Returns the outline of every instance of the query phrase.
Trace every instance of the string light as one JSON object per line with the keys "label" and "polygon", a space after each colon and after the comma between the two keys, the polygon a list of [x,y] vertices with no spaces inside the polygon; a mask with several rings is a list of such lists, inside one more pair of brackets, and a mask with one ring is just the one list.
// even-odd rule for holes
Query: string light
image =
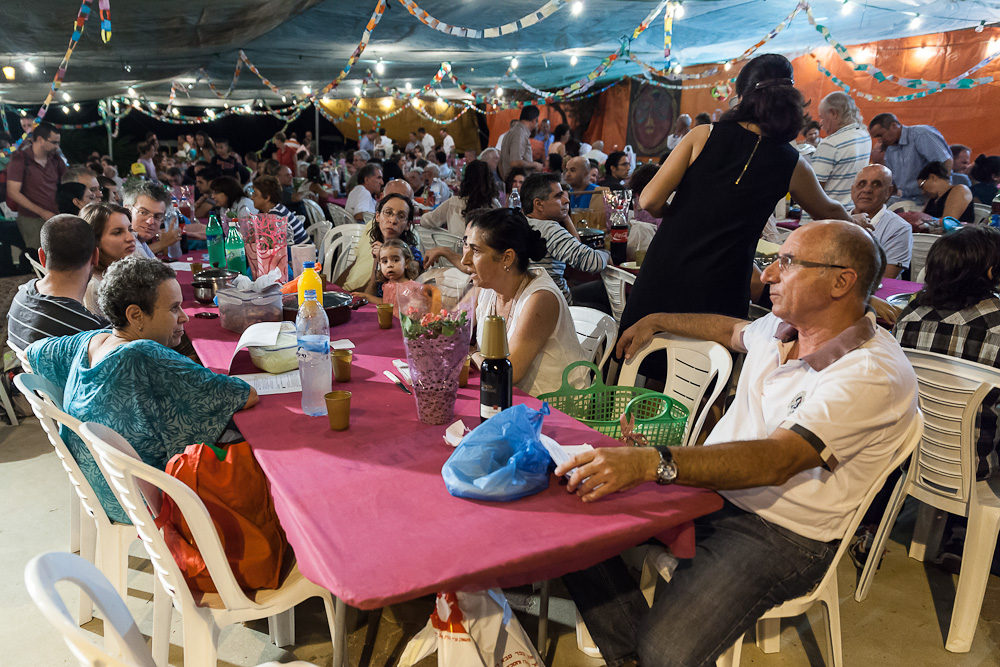
{"label": "string light", "polygon": [[850,14],[853,9],[853,4],[849,0],[845,0],[841,9],[841,14],[845,16]]}
{"label": "string light", "polygon": [[26,72],[33,74],[37,71],[36,67],[33,63],[29,61],[25,61],[23,65]]}
{"label": "string light", "polygon": [[80,111],[81,108],[79,103],[74,103],[73,105],[73,109],[76,111]]}
{"label": "string light", "polygon": [[229,109],[229,105],[227,101],[225,104],[224,102],[224,107],[225,109]]}
{"label": "string light", "polygon": [[62,95],[62,99],[67,102],[71,101],[71,97],[69,93],[67,92],[63,92]]}
{"label": "string light", "polygon": [[355,94],[356,97],[360,97],[362,93],[360,86],[356,86],[354,90]]}
{"label": "string light", "polygon": [[179,115],[179,111],[177,108],[173,108],[172,110],[172,114],[175,116],[177,116]]}
{"label": "string light", "polygon": [[132,87],[130,86],[127,90],[127,94],[132,97],[138,96],[137,95],[136,90]]}
{"label": "string light", "polygon": [[302,92],[308,96],[311,92],[311,88],[307,85],[303,85],[302,88]]}
{"label": "string light", "polygon": [[726,71],[730,71],[732,67],[732,63],[730,62],[726,62],[724,65],[724,70]]}
{"label": "string light", "polygon": [[515,57],[511,59],[510,64],[511,69],[515,70],[519,67],[519,62],[517,58]]}
{"label": "string light", "polygon": [[684,11],[683,5],[679,2],[674,4],[674,9],[673,13],[674,19],[681,19],[684,15],[685,9]]}
{"label": "string light", "polygon": [[286,96],[284,95],[282,95],[281,98],[282,103],[286,103],[287,101]]}
{"label": "string light", "polygon": [[65,114],[69,114],[70,113],[70,109],[69,107],[64,105],[63,107],[62,105],[62,109]]}
{"label": "string light", "polygon": [[385,70],[385,66],[382,60],[381,59],[377,62],[376,67],[376,72],[380,75],[384,74]]}
{"label": "string light", "polygon": [[14,66],[3,66],[2,70],[4,77],[8,80],[14,80],[16,74]]}
{"label": "string light", "polygon": [[150,108],[154,110],[154,112],[157,108],[157,104],[154,102],[150,102],[149,104]]}
{"label": "string light", "polygon": [[571,5],[571,12],[574,16],[578,15],[582,12],[583,8],[583,2],[578,0]]}
{"label": "string light", "polygon": [[578,62],[578,58],[576,55],[572,55],[570,61],[571,66],[576,66]]}
{"label": "string light", "polygon": [[210,108],[206,108],[205,113],[208,117],[214,118],[215,116],[215,112],[214,110]]}
{"label": "string light", "polygon": [[405,81],[404,89],[407,91],[411,91],[412,87],[411,83],[408,80],[406,83]]}
{"label": "string light", "polygon": [[916,29],[921,25],[922,21],[920,14],[916,14],[916,16],[910,21],[909,26],[912,29]]}

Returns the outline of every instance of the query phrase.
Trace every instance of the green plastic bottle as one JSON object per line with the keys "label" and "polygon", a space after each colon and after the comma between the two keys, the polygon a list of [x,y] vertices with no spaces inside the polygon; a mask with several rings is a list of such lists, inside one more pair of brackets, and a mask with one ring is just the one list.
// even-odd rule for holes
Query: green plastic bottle
{"label": "green plastic bottle", "polygon": [[230,222],[228,235],[225,242],[225,258],[228,269],[242,274],[246,273],[247,265],[244,241],[237,221],[234,220]]}
{"label": "green plastic bottle", "polygon": [[223,237],[223,229],[214,213],[209,215],[209,223],[206,229],[206,235],[209,252],[209,261],[212,267],[217,268],[226,268],[226,257],[225,240]]}

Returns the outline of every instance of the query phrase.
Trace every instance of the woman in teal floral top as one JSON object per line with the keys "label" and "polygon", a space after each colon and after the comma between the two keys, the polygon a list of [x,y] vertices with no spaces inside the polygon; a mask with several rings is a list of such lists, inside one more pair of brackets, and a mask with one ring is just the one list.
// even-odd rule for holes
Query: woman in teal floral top
{"label": "woman in teal floral top", "polygon": [[[64,388],[63,411],[82,421],[93,421],[111,427],[129,441],[145,463],[163,470],[168,460],[189,445],[201,442],[214,443],[222,435],[234,412],[254,406],[258,399],[256,392],[244,381],[215,373],[170,349],[179,343],[187,317],[181,306],[181,291],[173,270],[159,261],[132,256],[113,263],[107,270],[99,294],[99,303],[112,325],[112,330],[90,331],[71,336],[39,340],[25,350],[33,371]],[[130,523],[86,446],[73,432],[63,429],[63,437],[112,521]]]}

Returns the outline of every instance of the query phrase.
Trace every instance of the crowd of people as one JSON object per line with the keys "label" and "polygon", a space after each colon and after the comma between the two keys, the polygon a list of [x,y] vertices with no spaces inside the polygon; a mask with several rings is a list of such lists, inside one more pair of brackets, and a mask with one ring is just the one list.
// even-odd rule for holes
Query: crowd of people
{"label": "crowd of people", "polygon": [[[630,153],[581,142],[565,122],[552,127],[535,106],[526,105],[493,147],[460,152],[446,128],[433,135],[420,128],[400,147],[382,131],[369,131],[339,160],[323,161],[312,153],[312,138],[276,133],[265,150],[241,157],[203,132],[180,137],[176,149],[162,147],[154,134],[142,140],[133,177],[123,182],[111,161],[98,156],[72,168],[62,162],[56,128],[42,122],[7,168],[8,202],[17,205],[20,232],[49,273],[22,286],[8,315],[9,339],[26,352],[32,368],[66,387],[65,411],[120,429],[146,462],[159,467],[189,443],[222,439],[229,417],[258,400],[250,386],[199,367],[184,344],[181,292],[172,270],[155,259],[178,235],[161,227],[175,187],[195,185],[194,218],[231,210],[239,217],[263,211],[287,218],[291,243],[309,241],[302,223],[306,201],[341,202],[346,215],[367,226],[356,248],[357,260],[335,282],[370,301],[393,303],[401,286],[445,261],[471,276],[479,291],[475,318],[504,317],[515,386],[534,397],[559,388],[565,366],[585,358],[568,307],[593,301],[595,281],[570,284],[609,266],[609,252],[585,242],[573,214],[591,211],[605,225],[604,191],[632,190],[632,219],[654,229],[620,321],[615,359],[631,359],[657,331],[712,340],[746,356],[733,402],[701,447],[603,448],[576,456],[555,471],[570,476],[567,489],[588,503],[644,483],[681,484],[718,490],[726,506],[696,521],[698,555],[649,609],[619,557],[566,577],[567,586],[608,664],[709,665],[771,607],[813,589],[834,557],[844,526],[918,420],[916,377],[900,346],[951,354],[993,367],[1000,363],[1000,230],[976,223],[974,203],[991,203],[1000,185],[1000,158],[948,143],[932,126],[903,126],[893,114],[880,113],[866,125],[851,97],[838,91],[821,99],[811,124],[787,58],[769,54],[750,59],[736,78],[734,103],[718,117],[680,115],[669,137],[669,151],[653,163],[635,165]],[[938,228],[949,217],[967,225],[937,241],[928,255],[924,288],[902,312],[878,311],[896,324],[894,335],[879,325],[869,307],[881,280],[909,275],[913,231]],[[784,240],[774,262],[761,271],[753,266],[757,242],[786,194],[804,211],[802,225]],[[977,477],[986,480],[998,472],[996,408],[1000,395],[990,394],[980,411]],[[126,520],[81,444],[72,448],[112,519]],[[418,243],[416,226],[460,236],[463,251]],[[163,403],[194,395],[205,398],[174,423],[163,422]],[[128,391],[109,413],[92,400],[99,384]],[[768,293],[771,314],[748,323],[748,305],[763,287]],[[655,381],[665,370],[653,360],[642,371]],[[899,199],[915,203],[909,212],[888,210]],[[175,382],[174,393],[143,388]],[[203,232],[193,220],[188,234]]]}

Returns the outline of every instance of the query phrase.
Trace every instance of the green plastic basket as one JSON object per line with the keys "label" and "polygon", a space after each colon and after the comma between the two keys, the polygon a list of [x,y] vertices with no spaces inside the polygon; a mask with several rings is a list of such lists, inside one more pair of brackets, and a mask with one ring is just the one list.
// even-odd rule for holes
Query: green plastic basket
{"label": "green plastic basket", "polygon": [[[625,386],[607,386],[602,382],[600,370],[593,364],[586,361],[576,361],[564,369],[562,385],[559,390],[538,396],[539,400],[547,401],[551,407],[559,410],[607,436],[617,439],[621,437],[620,417],[623,413],[635,418],[635,432],[645,436],[649,445],[678,445],[682,444],[689,414],[687,408],[664,394],[645,388]],[[569,377],[573,370],[583,366],[594,373],[593,385],[584,389],[578,389],[569,384]]]}

